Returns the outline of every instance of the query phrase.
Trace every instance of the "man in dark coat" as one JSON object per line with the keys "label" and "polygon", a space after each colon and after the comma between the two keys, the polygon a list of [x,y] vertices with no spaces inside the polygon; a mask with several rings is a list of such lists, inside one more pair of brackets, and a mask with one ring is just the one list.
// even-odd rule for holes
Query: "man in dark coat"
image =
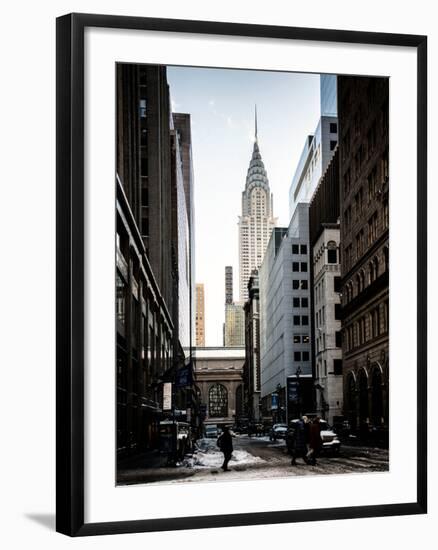
{"label": "man in dark coat", "polygon": [[321,429],[320,418],[317,416],[309,426],[309,451],[307,457],[312,465],[316,465],[316,459],[320,452],[322,446]]}
{"label": "man in dark coat", "polygon": [[223,427],[223,432],[219,438],[217,442],[218,446],[224,455],[224,461],[221,468],[225,471],[229,471],[228,467],[228,463],[230,460],[232,455],[233,449],[232,437],[227,426]]}
{"label": "man in dark coat", "polygon": [[291,464],[296,466],[296,458],[301,457],[307,465],[308,461],[307,456],[308,448],[307,450],[308,434],[307,417],[303,417],[298,420],[295,425],[293,436],[292,453],[292,460]]}

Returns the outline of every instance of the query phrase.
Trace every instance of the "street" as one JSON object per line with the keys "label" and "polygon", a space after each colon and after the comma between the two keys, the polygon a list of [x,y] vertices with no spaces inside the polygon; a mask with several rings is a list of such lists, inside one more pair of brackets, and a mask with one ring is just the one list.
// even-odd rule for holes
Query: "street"
{"label": "street", "polygon": [[233,439],[234,448],[233,456],[229,464],[230,472],[223,472],[220,467],[224,458],[216,445],[216,439],[202,439],[198,441],[198,450],[192,455],[187,455],[181,463],[175,467],[166,467],[166,458],[157,452],[142,455],[118,465],[118,484],[151,483],[169,483],[261,479],[285,477],[301,475],[318,475],[374,472],[379,471],[389,471],[389,450],[371,447],[342,445],[339,456],[321,455],[314,466],[304,464],[303,459],[297,459],[297,466],[292,466],[284,441],[270,442],[268,437],[249,437],[241,434]]}

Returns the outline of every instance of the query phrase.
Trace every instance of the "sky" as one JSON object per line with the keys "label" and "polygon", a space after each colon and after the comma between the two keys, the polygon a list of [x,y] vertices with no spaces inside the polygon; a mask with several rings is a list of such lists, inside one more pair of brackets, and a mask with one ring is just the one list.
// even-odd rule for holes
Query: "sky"
{"label": "sky", "polygon": [[238,218],[241,213],[241,199],[254,142],[254,111],[257,104],[258,138],[261,155],[267,171],[270,187],[274,197],[274,214],[278,219],[278,226],[287,226],[289,222],[288,191],[307,135],[314,133],[319,117],[319,75],[278,72],[180,67],[168,67],[168,76],[173,112],[190,113],[192,125],[192,147],[194,178],[195,218],[195,278],[197,283],[203,283],[205,290],[205,329],[207,346],[223,346],[222,330],[225,307],[225,265],[233,265],[234,301],[239,300],[238,275]]}

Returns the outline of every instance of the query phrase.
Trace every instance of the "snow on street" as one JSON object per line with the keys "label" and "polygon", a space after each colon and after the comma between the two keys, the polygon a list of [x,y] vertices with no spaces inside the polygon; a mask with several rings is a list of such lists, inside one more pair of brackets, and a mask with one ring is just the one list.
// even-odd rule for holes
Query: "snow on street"
{"label": "snow on street", "polygon": [[223,461],[223,455],[216,446],[216,439],[202,439],[197,442],[197,450],[191,455],[187,455],[182,462],[175,467],[166,467],[155,459],[153,464],[145,458],[139,457],[134,466],[119,471],[118,484],[148,483],[179,483],[213,481],[266,479],[296,476],[378,472],[389,471],[389,457],[388,450],[361,446],[342,446],[339,456],[321,455],[315,466],[306,465],[300,458],[296,466],[291,466],[291,458],[287,452],[284,441],[271,442],[265,437],[250,437],[243,435],[233,438],[234,452],[229,464],[230,472],[223,472],[220,467]]}

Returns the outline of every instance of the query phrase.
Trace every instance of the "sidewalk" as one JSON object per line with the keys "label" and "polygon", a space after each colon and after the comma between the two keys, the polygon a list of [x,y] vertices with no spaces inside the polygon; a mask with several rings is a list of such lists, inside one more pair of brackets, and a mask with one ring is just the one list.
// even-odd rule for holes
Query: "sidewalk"
{"label": "sidewalk", "polygon": [[145,483],[156,481],[160,481],[171,478],[172,479],[188,477],[195,473],[192,469],[171,466],[167,466],[167,454],[161,453],[157,450],[146,451],[117,461],[117,484],[122,484]]}

